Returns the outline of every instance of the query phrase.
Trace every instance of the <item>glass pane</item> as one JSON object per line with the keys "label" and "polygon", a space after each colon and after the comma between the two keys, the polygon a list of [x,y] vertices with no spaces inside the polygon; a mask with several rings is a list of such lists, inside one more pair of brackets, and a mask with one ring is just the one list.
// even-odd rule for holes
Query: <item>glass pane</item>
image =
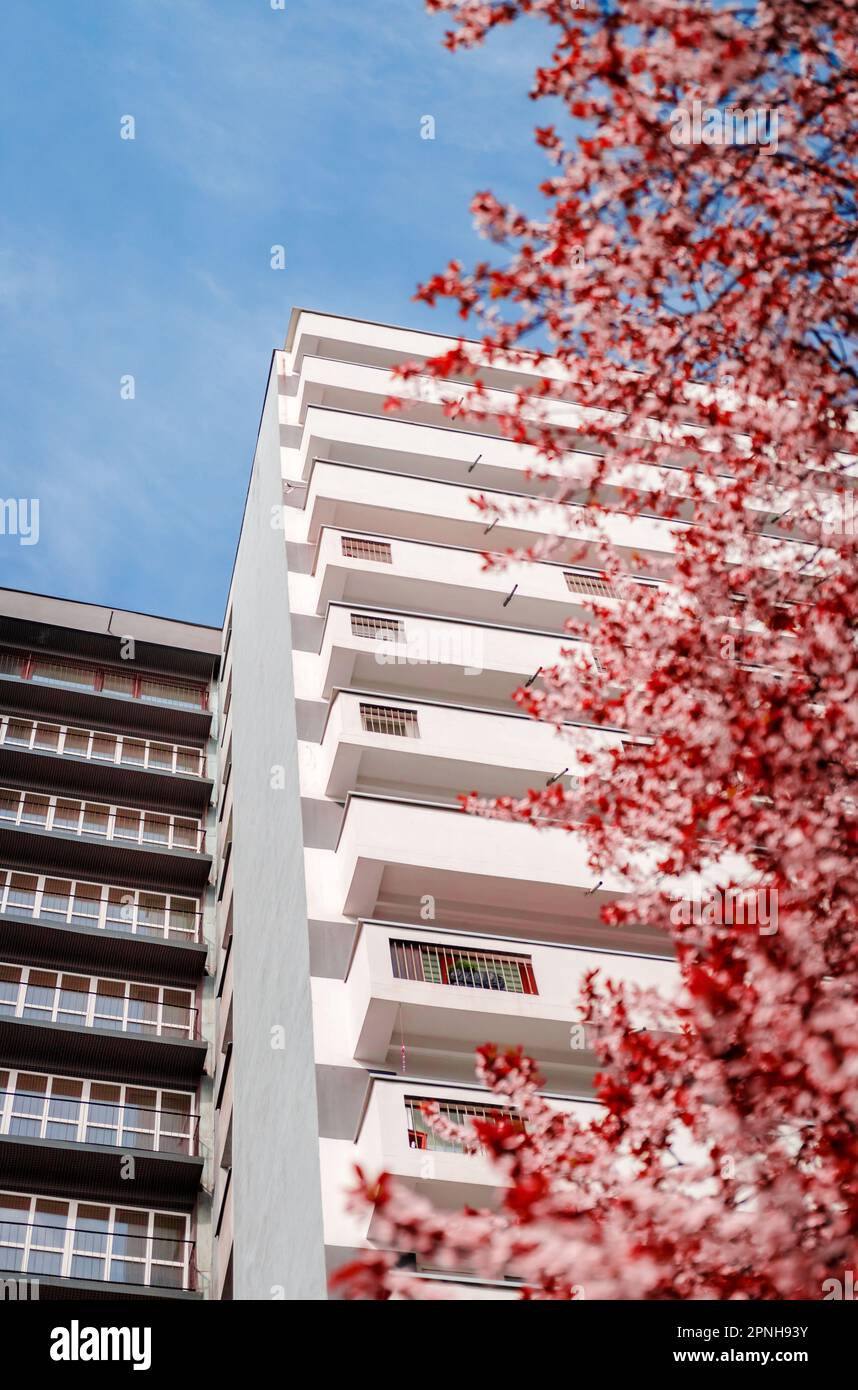
{"label": "glass pane", "polygon": [[199,903],[195,900],[180,898],[173,896],[170,901],[170,933],[195,937],[197,933]]}
{"label": "glass pane", "polygon": [[109,807],[101,805],[86,804],[83,813],[83,829],[85,833],[107,836],[109,828]]}
{"label": "glass pane", "polygon": [[49,972],[31,970],[24,997],[24,1006],[22,1012],[24,1017],[43,1018],[52,1014],[56,997],[57,976]]}
{"label": "glass pane", "polygon": [[59,726],[48,725],[44,724],[37,724],[33,744],[34,748],[56,750],[59,744],[60,730]]}
{"label": "glass pane", "polygon": [[122,1029],[125,1003],[125,986],[122,981],[98,981],[94,1008],[96,1025],[103,1028]]}
{"label": "glass pane", "polygon": [[133,739],[127,737],[123,739],[121,758],[122,762],[132,764],[136,766],[142,766],[145,761],[145,742],[141,740]]}
{"label": "glass pane", "polygon": [[158,1004],[158,991],[156,987],[132,985],[129,991],[128,1016],[128,1025],[129,1031],[142,1032],[157,1032]]}
{"label": "glass pane", "polygon": [[95,669],[82,666],[76,666],[59,661],[51,661],[47,659],[36,659],[33,664],[32,671],[32,678],[38,680],[84,688],[93,688],[95,683]]}
{"label": "glass pane", "polygon": [[129,695],[133,693],[133,677],[113,670],[105,670],[103,677],[103,689],[107,692]]}
{"label": "glass pane", "polygon": [[159,680],[151,678],[143,678],[141,682],[141,694],[143,698],[155,700],[161,703],[173,704],[181,707],[200,708],[202,703],[200,693],[165,680]]}
{"label": "glass pane", "polygon": [[163,998],[162,1013],[162,1033],[176,1035],[190,1035],[192,1031],[193,1013],[192,996],[189,991],[165,990]]}
{"label": "glass pane", "polygon": [[50,802],[48,797],[29,793],[24,796],[21,823],[43,826],[46,824]]}
{"label": "glass pane", "polygon": [[100,1279],[105,1277],[105,1256],[107,1248],[107,1234],[109,1219],[109,1209],[89,1206],[79,1206],[75,1230],[72,1240],[73,1255],[71,1267],[73,1277]]}
{"label": "glass pane", "polygon": [[100,909],[101,890],[98,885],[88,884],[77,884],[75,888],[71,919],[74,925],[97,926]]}
{"label": "glass pane", "polygon": [[23,972],[20,967],[1,965],[0,970],[0,1013],[13,1013],[16,1007],[20,991],[20,984]]}
{"label": "glass pane", "polygon": [[165,844],[168,843],[169,833],[169,820],[167,816],[147,812],[144,818],[143,841]]}
{"label": "glass pane", "polygon": [[173,748],[170,744],[150,743],[149,752],[149,766],[152,768],[164,768],[172,770],[173,758]]}
{"label": "glass pane", "polygon": [[0,1194],[0,1268],[7,1270],[21,1270],[23,1261],[23,1248],[25,1243],[30,1206],[30,1198]]}
{"label": "glass pane", "polygon": [[129,1256],[140,1258],[145,1258],[148,1239],[148,1229],[149,1213],[122,1209],[116,1212],[113,1242],[113,1255]]}
{"label": "glass pane", "polygon": [[138,841],[140,832],[140,812],[124,809],[116,812],[114,834],[116,838]]}
{"label": "glass pane", "polygon": [[155,1213],[154,1220],[153,1260],[162,1261],[182,1261],[184,1257],[186,1227],[185,1218],[164,1213]]}
{"label": "glass pane", "polygon": [[134,930],[135,907],[135,896],[133,891],[111,888],[108,893],[106,909],[106,926],[112,930],[130,933]]}
{"label": "glass pane", "polygon": [[[7,896],[6,911],[27,911],[31,916],[35,907],[36,893],[38,881],[36,877],[31,875],[13,874]],[[2,792],[0,792],[0,800],[2,800]]]}
{"label": "glass pane", "polygon": [[46,879],[42,900],[41,914],[47,917],[59,918],[64,921],[68,918],[71,885],[67,881]]}
{"label": "glass pane", "polygon": [[79,827],[81,808],[80,802],[67,800],[59,800],[55,810],[53,823],[55,828],[76,831]]}
{"label": "glass pane", "polygon": [[163,935],[166,918],[167,899],[165,895],[140,892],[138,915],[138,922],[148,935]]}
{"label": "glass pane", "polygon": [[194,849],[198,848],[199,828],[198,823],[192,820],[175,818],[174,825],[173,844],[185,848]]}
{"label": "glass pane", "polygon": [[33,724],[29,721],[14,719],[10,719],[7,728],[5,742],[29,746],[33,733]]}

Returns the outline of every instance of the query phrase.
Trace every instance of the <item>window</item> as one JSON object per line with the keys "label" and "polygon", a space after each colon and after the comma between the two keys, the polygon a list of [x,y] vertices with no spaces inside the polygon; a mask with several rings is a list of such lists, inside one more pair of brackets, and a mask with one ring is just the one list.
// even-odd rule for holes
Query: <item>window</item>
{"label": "window", "polygon": [[15,914],[33,915],[35,906],[38,881],[37,876],[13,873],[5,875],[6,881],[3,893],[2,902],[3,911]]}
{"label": "window", "polygon": [[207,693],[204,687],[189,686],[171,680],[148,677],[142,677],[139,684],[141,698],[183,708],[207,708]]}
{"label": "window", "polygon": [[27,793],[22,796],[20,818],[20,823],[44,828],[47,824],[50,807],[50,797],[31,793]]}
{"label": "window", "polygon": [[81,688],[96,688],[96,669],[75,663],[36,657],[30,662],[29,679]]}
{"label": "window", "polygon": [[8,965],[0,965],[0,1015],[14,1015],[17,1008],[23,971],[21,967]]}
{"label": "window", "polygon": [[42,724],[35,724],[34,729],[33,747],[42,750],[57,751],[62,727],[56,725]]}
{"label": "window", "polygon": [[199,939],[200,902],[192,898],[96,884],[14,873],[0,868],[0,912],[15,915],[38,916],[55,925],[69,925],[87,928],[106,928],[111,931],[188,940]]}
{"label": "window", "polygon": [[29,747],[33,729],[33,725],[27,721],[10,718],[6,729],[5,742]]}
{"label": "window", "polygon": [[420,737],[416,712],[411,710],[365,703],[360,702],[360,711],[363,730],[375,734],[410,737]]}
{"label": "window", "polygon": [[27,1196],[15,1193],[0,1193],[0,1270],[28,1274],[181,1289],[194,1288],[193,1244],[189,1238],[187,1217],[183,1214]]}
{"label": "window", "polygon": [[611,598],[616,596],[613,586],[603,577],[597,573],[572,570],[563,572],[567,588],[571,591],[589,596]]}
{"label": "window", "polygon": [[123,739],[121,755],[121,762],[133,766],[144,766],[146,759],[146,743],[142,740],[127,737]]}
{"label": "window", "polygon": [[392,563],[392,550],[389,543],[366,539],[361,537],[350,537],[344,536],[340,539],[343,557],[361,559],[384,563]]}
{"label": "window", "polygon": [[91,757],[95,759],[112,762],[116,761],[117,749],[117,739],[113,735],[93,733],[91,745]]}
{"label": "window", "polygon": [[359,638],[374,639],[381,637],[388,640],[404,635],[405,631],[404,623],[400,620],[368,615],[351,613],[351,629],[353,634]]}
{"label": "window", "polygon": [[0,963],[0,1014],[57,1022],[66,1025],[188,1039],[196,1035],[196,1013],[193,990],[93,977]]}

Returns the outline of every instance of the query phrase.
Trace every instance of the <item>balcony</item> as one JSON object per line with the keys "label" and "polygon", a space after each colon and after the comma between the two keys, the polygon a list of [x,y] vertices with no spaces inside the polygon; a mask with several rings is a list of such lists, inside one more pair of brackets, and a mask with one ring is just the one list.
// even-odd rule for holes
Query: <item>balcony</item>
{"label": "balcony", "polygon": [[460,1053],[469,1059],[477,1047],[489,1041],[505,1046],[521,1044],[536,1060],[553,1085],[563,1090],[573,1076],[593,1069],[593,1055],[580,1028],[577,1002],[585,976],[596,969],[614,981],[655,987],[668,994],[677,984],[677,969],[673,960],[612,950],[594,950],[565,945],[438,930],[434,925],[421,928],[393,923],[361,921],[346,979],[355,1059],[367,1065],[395,1068],[402,1037],[414,1051]]}
{"label": "balcony", "polygon": [[155,1085],[179,1079],[195,1085],[204,1065],[206,1048],[201,1039],[194,990],[156,984],[145,984],[9,962],[0,964],[0,1054],[8,1064],[41,1068],[61,1063],[106,1077],[133,1075],[139,1081]]}
{"label": "balcony", "polygon": [[335,691],[321,745],[321,757],[307,773],[304,791],[342,800],[352,789],[455,803],[459,794],[474,789],[487,796],[524,796],[530,788],[543,786],[563,771],[573,776],[580,767],[577,754],[583,747],[622,749],[621,734],[569,725],[559,734],[554,727],[517,713],[501,713],[422,700],[399,700],[370,692]]}
{"label": "balcony", "polygon": [[[299,381],[299,413],[303,426],[299,459],[300,475],[306,479],[315,457],[453,481],[474,479],[474,487],[507,489],[534,494],[550,491],[555,484],[539,475],[558,471],[531,447],[517,444],[499,434],[492,420],[472,421],[465,416],[452,425],[441,409],[442,401],[456,401],[461,395],[460,383],[423,378],[402,414],[382,414],[387,395],[410,397],[410,388],[392,379],[389,372],[374,367],[304,356]],[[681,504],[688,497],[690,476],[694,475],[704,494],[714,496],[718,484],[698,472],[702,455],[693,442],[707,431],[689,423],[685,442],[677,441],[673,461],[660,465],[609,461],[599,495],[603,505],[615,509],[623,506],[623,491],[629,488],[641,494],[664,492]],[[558,427],[568,431],[564,463],[567,478],[583,480],[590,475],[592,457],[604,450],[577,433],[585,419],[603,414],[566,402],[541,402]],[[750,498],[748,522],[760,531],[790,504],[785,493],[770,499]],[[508,390],[487,389],[482,400],[487,410],[508,408],[515,398]],[[848,464],[851,455],[842,454],[842,467]],[[533,468],[538,476],[527,477],[526,469]]]}
{"label": "balcony", "polygon": [[[456,1208],[468,1203],[479,1207],[490,1206],[502,1184],[498,1169],[480,1152],[465,1152],[433,1135],[430,1140],[427,1133],[429,1126],[419,1109],[421,1102],[436,1102],[452,1121],[468,1127],[473,1118],[504,1112],[485,1089],[372,1075],[352,1158],[367,1172],[389,1171],[414,1188],[431,1183],[431,1200],[441,1207]],[[601,1110],[594,1102],[551,1097],[558,1110],[574,1113],[584,1121],[597,1117]],[[372,1240],[372,1219],[365,1234]]]}
{"label": "balcony", "polygon": [[0,787],[0,854],[21,866],[38,864],[54,868],[100,866],[103,870],[134,873],[144,882],[163,877],[168,883],[202,885],[207,880],[211,862],[206,853],[206,831],[200,819],[10,788]]}
{"label": "balcony", "polygon": [[202,778],[206,776],[206,756],[204,750],[190,746],[167,743],[31,720],[2,716],[0,720],[0,747],[13,747],[59,756],[142,769],[149,771]]}
{"label": "balcony", "polygon": [[0,1016],[66,1023],[79,1028],[92,1028],[188,1041],[199,1038],[199,1010],[193,1005],[194,995],[191,990],[136,983],[125,980],[104,979],[47,971],[34,966],[17,966],[0,963]]}
{"label": "balcony", "polygon": [[206,755],[202,748],[6,715],[0,716],[0,777],[30,788],[49,786],[92,794],[107,799],[127,797],[142,804],[204,814],[211,795],[211,783],[207,776]]}
{"label": "balcony", "polygon": [[[568,618],[586,619],[593,612],[586,604],[593,599],[611,608],[615,597],[602,586],[594,588],[591,574],[550,563],[515,564],[503,569],[486,569],[482,550],[352,531],[325,525],[320,534],[314,566],[316,611],[324,613],[329,603],[338,601],[415,610],[415,615],[431,615],[560,634]],[[574,587],[566,575],[582,581]]]}
{"label": "balcony", "polygon": [[137,971],[145,972],[152,978],[167,977],[172,983],[198,980],[204,968],[206,953],[201,906],[198,898],[36,873],[23,873],[0,867],[0,955],[7,960],[32,960],[34,953],[41,964],[72,964],[78,971],[90,966],[99,972],[112,969],[134,976]]}
{"label": "balcony", "polygon": [[5,710],[23,714],[32,709],[64,716],[71,714],[85,722],[89,717],[96,723],[111,723],[121,728],[147,729],[175,734],[187,733],[202,739],[207,737],[211,721],[208,685],[172,676],[128,669],[129,662],[124,668],[79,661],[51,654],[10,647],[0,649],[0,689]]}
{"label": "balcony", "polygon": [[167,1092],[158,1089],[14,1070],[0,1070],[0,1187],[32,1187],[41,1192],[71,1190],[121,1200],[128,1188],[122,1169],[129,1155],[134,1161],[133,1177],[135,1196],[143,1201],[171,1200],[190,1205],[196,1195],[202,1164],[199,1154],[199,1116],[192,1111],[193,1095],[187,1092]]}
{"label": "balcony", "polygon": [[[564,638],[482,623],[458,621],[380,606],[372,609],[333,602],[328,609],[319,657],[304,665],[296,660],[296,678],[307,682],[300,690],[309,699],[330,698],[335,688],[384,690],[472,705],[512,709],[511,692],[557,661]],[[580,643],[586,661],[592,649]]]}
{"label": "balcony", "polygon": [[[506,512],[492,527],[490,545],[496,551],[528,547],[552,535],[567,540],[573,533],[576,544],[597,540],[597,531],[582,519],[581,529],[573,531],[579,508],[537,504],[523,494],[487,491],[469,482],[457,483],[315,459],[306,489],[307,540],[315,545],[324,525],[478,550],[486,547],[486,527]],[[674,532],[685,523],[617,512],[603,517],[605,535],[631,561],[633,556],[663,561],[675,552]],[[510,507],[527,501],[528,507],[514,516],[508,515]],[[481,494],[486,506],[481,511],[471,499]]]}
{"label": "balcony", "polygon": [[359,793],[348,796],[333,866],[313,863],[310,879],[317,884],[318,900],[310,904],[314,916],[329,910],[348,917],[420,922],[430,910],[437,925],[446,930],[464,929],[600,946],[649,950],[664,937],[650,928],[606,928],[600,921],[600,908],[626,891],[624,882],[610,873],[597,874],[588,864],[588,852],[582,836],[554,827],[537,830],[529,825],[475,817],[445,805]]}
{"label": "balcony", "polygon": [[[532,447],[517,444],[502,436],[490,422],[474,422],[464,419],[453,425],[442,411],[438,382],[427,380],[424,400],[410,405],[406,415],[384,415],[382,408],[387,396],[405,394],[401,383],[394,383],[387,372],[305,356],[302,366],[300,412],[303,429],[299,457],[300,476],[306,481],[316,457],[453,481],[470,481],[477,487],[510,487],[519,491],[545,491],[555,485],[540,478],[525,476],[529,467],[541,474],[551,469]],[[440,388],[450,400],[462,394],[454,382],[442,383]],[[332,391],[341,403],[347,392],[350,399],[346,409],[327,404]]]}
{"label": "balcony", "polygon": [[80,1200],[57,1200],[49,1196],[31,1196],[15,1192],[0,1193],[0,1273],[6,1277],[17,1275],[39,1280],[39,1297],[53,1299],[100,1298],[109,1300],[150,1297],[193,1296],[197,1286],[195,1243],[190,1237],[189,1221],[186,1214]]}

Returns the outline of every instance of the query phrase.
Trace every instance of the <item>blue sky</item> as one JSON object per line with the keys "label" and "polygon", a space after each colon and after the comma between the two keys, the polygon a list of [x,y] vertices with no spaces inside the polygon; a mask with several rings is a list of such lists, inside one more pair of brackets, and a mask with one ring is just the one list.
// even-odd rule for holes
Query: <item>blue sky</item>
{"label": "blue sky", "polygon": [[[532,145],[532,127],[549,119],[525,96],[545,29],[505,31],[480,52],[451,56],[441,45],[445,21],[427,15],[420,0],[290,0],[282,11],[261,0],[17,0],[0,17],[3,200],[0,206],[0,498],[39,498],[40,542],[23,547],[16,536],[0,535],[0,584],[211,623],[222,619],[271,348],[282,344],[293,303],[344,314],[456,331],[450,309],[430,310],[411,301],[415,285],[457,255],[468,263],[488,250],[473,234],[468,207],[472,192],[485,187],[532,208],[545,166]],[[436,120],[436,140],[420,139],[420,117],[430,113]],[[271,245],[286,246],[286,269],[270,269]],[[120,140],[120,119],[133,115],[136,139]],[[135,399],[120,399],[120,378],[135,376]]]}

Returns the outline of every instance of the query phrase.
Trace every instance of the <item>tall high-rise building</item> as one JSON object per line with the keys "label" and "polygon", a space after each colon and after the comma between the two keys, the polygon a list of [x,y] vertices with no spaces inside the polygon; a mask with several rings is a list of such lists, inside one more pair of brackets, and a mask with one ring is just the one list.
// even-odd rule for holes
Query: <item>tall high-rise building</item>
{"label": "tall high-rise building", "polygon": [[[526,449],[443,408],[458,386],[418,380],[418,400],[405,414],[385,411],[394,365],[444,352],[448,338],[296,309],[283,350],[273,353],[223,631],[7,591],[0,598],[0,1273],[40,1279],[41,1295],[325,1299],[329,1272],[378,1240],[372,1216],[347,1208],[354,1167],[389,1170],[445,1207],[492,1204],[498,1179],[484,1157],[441,1142],[424,1118],[423,1101],[464,1122],[493,1108],[474,1076],[474,1050],[482,1043],[523,1044],[537,1059],[557,1107],[589,1110],[595,1061],[575,1007],[583,975],[607,964],[613,976],[666,985],[675,970],[660,936],[602,927],[599,910],[622,886],[589,868],[584,847],[572,834],[462,815],[460,793],[514,794],[576,772],[576,744],[587,735],[619,746],[623,731],[566,728],[566,740],[520,712],[511,693],[550,666],[564,644],[563,622],[591,596],[612,599],[605,579],[577,559],[487,569],[483,557],[566,532]],[[616,515],[612,536],[643,568],[670,543],[664,523]],[[420,1268],[418,1276],[455,1283],[466,1298],[513,1297],[462,1272]],[[488,403],[508,401],[524,374],[498,366],[483,373]],[[565,419],[570,455],[579,447],[572,410]],[[598,663],[598,631],[583,658]]]}
{"label": "tall high-rise building", "polygon": [[[613,977],[666,984],[674,973],[662,937],[602,927],[599,910],[622,886],[590,871],[583,844],[565,832],[464,816],[459,793],[513,794],[575,772],[575,727],[564,741],[520,712],[510,695],[556,659],[565,619],[589,596],[611,597],[599,573],[561,561],[486,570],[483,555],[564,534],[563,514],[538,500],[552,485],[526,472],[534,457],[487,424],[451,418],[442,405],[457,387],[417,381],[419,403],[404,413],[385,412],[393,365],[441,353],[453,343],[426,333],[295,310],[284,349],[273,355],[227,612],[221,670],[221,708],[218,1038],[216,1260],[235,1297],[324,1298],[326,1273],[375,1241],[372,1218],[349,1213],[345,1199],[356,1161],[370,1172],[385,1168],[446,1206],[494,1201],[496,1178],[486,1159],[441,1143],[427,1125],[420,1104],[430,1099],[456,1120],[484,1113],[490,1099],[475,1083],[474,1050],[480,1043],[523,1044],[536,1056],[558,1107],[591,1107],[594,1058],[580,1027],[576,1002],[585,972],[609,963]],[[669,544],[666,525],[617,515],[613,537],[641,567]],[[509,401],[524,373],[498,367],[482,372],[489,404]],[[454,1280],[474,1298],[510,1297],[510,1291],[428,1268],[417,1273]],[[575,414],[566,417],[570,455],[576,451]],[[619,745],[621,730],[596,736]],[[598,662],[598,635],[585,657]]]}
{"label": "tall high-rise building", "polygon": [[213,1011],[209,950],[214,937],[212,716],[221,632],[171,620],[6,590],[0,591],[0,1275],[5,1296],[49,1298],[198,1298],[212,1288],[211,1194],[213,1161],[212,1078],[206,1063]]}

